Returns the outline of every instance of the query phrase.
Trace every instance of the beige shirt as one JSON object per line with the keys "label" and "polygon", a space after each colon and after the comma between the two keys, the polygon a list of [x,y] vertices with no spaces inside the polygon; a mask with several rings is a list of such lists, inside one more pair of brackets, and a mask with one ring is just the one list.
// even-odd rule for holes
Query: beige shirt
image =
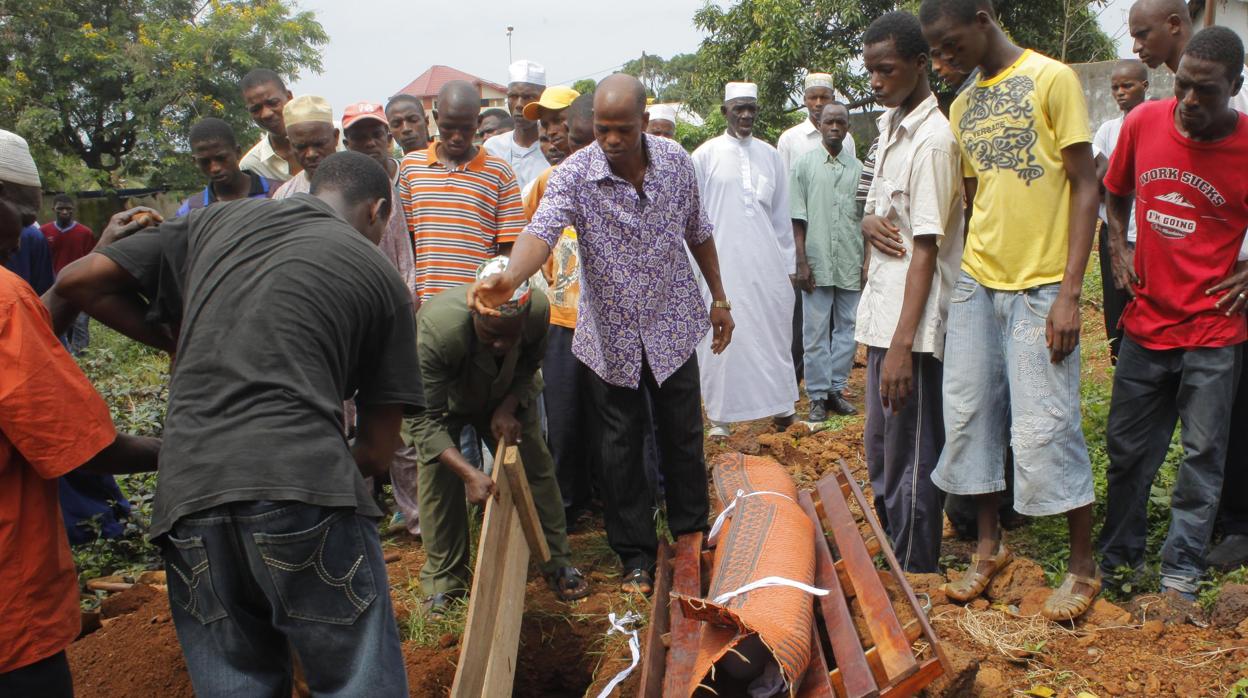
{"label": "beige shirt", "polygon": [[244,156],[240,163],[240,168],[263,176],[271,181],[284,182],[291,179],[289,163],[280,156],[273,148],[270,142],[270,135],[266,132],[262,137]]}
{"label": "beige shirt", "polygon": [[949,301],[959,274],[963,243],[963,190],[959,148],[946,117],[939,110],[933,94],[893,127],[898,111],[890,108],[877,120],[880,132],[874,179],[867,196],[866,213],[881,216],[898,227],[906,253],[904,257],[888,256],[870,247],[868,279],[858,307],[855,340],[867,345],[887,349],[891,344],[900,316],[916,236],[935,236],[939,251],[931,290],[915,334],[913,352],[932,353],[937,359],[942,359]]}

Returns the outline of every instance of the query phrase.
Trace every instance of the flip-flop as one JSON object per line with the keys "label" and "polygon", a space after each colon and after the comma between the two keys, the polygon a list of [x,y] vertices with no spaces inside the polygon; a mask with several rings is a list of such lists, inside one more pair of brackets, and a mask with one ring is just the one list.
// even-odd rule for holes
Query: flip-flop
{"label": "flip-flop", "polygon": [[622,580],[620,586],[621,591],[625,593],[634,593],[649,597],[653,590],[653,578],[647,571],[639,568],[636,568],[629,571]]}
{"label": "flip-flop", "polygon": [[[976,554],[972,555],[970,564],[966,571],[955,581],[944,584],[942,588],[950,599],[959,602],[967,602],[981,595],[991,580],[1012,558],[1012,552],[1005,546],[1003,538],[999,540],[997,551],[992,557],[985,559]],[[992,564],[988,572],[979,571],[980,561]]]}
{"label": "flip-flop", "polygon": [[548,583],[561,601],[569,602],[584,598],[590,594],[590,587],[582,572],[578,568],[570,567],[560,567],[547,577]]}
{"label": "flip-flop", "polygon": [[[1048,598],[1042,608],[1041,613],[1044,617],[1052,621],[1068,621],[1079,617],[1087,611],[1101,591],[1102,585],[1102,577],[1099,568],[1094,577],[1087,577],[1071,573],[1067,573],[1062,583]],[[1076,584],[1082,584],[1092,589],[1091,593],[1076,593],[1072,590]]]}

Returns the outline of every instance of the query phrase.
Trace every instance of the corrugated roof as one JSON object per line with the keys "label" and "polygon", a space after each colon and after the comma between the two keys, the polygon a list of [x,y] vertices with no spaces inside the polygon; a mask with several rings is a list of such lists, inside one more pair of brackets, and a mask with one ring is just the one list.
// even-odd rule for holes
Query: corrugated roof
{"label": "corrugated roof", "polygon": [[422,98],[427,97],[436,97],[440,89],[448,82],[454,80],[465,80],[477,85],[489,87],[500,92],[506,93],[506,87],[451,67],[443,65],[433,65],[396,94],[407,94]]}

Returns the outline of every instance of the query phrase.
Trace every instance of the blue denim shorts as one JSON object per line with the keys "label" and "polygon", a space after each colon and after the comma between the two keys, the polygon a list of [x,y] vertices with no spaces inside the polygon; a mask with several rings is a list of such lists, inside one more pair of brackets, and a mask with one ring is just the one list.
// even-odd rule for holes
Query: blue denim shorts
{"label": "blue denim shorts", "polygon": [[932,480],[943,491],[964,496],[1005,490],[1004,467],[1007,443],[1014,449],[1014,508],[1021,514],[1036,516],[1059,514],[1094,502],[1094,492],[1090,462],[1082,430],[1080,406],[1080,358],[1077,350],[1058,364],[1051,364],[1046,343],[1046,319],[1060,287],[1055,283],[1018,291],[1001,291],[985,288],[963,271],[951,297],[944,364],[944,415],[946,442]]}

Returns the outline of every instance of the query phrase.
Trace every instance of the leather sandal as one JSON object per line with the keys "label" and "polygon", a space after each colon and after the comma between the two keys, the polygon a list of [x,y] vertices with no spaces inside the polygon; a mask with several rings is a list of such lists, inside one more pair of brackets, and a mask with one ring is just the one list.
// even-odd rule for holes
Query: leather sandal
{"label": "leather sandal", "polygon": [[549,585],[561,601],[569,602],[581,599],[589,595],[590,587],[582,572],[575,567],[568,566],[559,568],[547,577]]}
{"label": "leather sandal", "polygon": [[[977,554],[972,555],[970,564],[966,571],[955,581],[944,584],[941,588],[952,601],[967,602],[981,595],[995,575],[1003,569],[1012,559],[1012,552],[1006,547],[1003,538],[998,543],[997,552],[990,558],[982,558]],[[981,561],[991,564],[989,571],[983,573],[979,569]]]}
{"label": "leather sandal", "polygon": [[621,592],[639,594],[649,597],[653,591],[653,579],[648,571],[638,568],[629,570],[623,578],[620,585]]}
{"label": "leather sandal", "polygon": [[[1090,578],[1068,572],[1060,586],[1051,594],[1042,607],[1041,613],[1045,618],[1056,622],[1072,620],[1081,616],[1088,610],[1102,589],[1102,575],[1098,568],[1094,577]],[[1091,593],[1074,593],[1075,584],[1081,584],[1091,589]]]}

